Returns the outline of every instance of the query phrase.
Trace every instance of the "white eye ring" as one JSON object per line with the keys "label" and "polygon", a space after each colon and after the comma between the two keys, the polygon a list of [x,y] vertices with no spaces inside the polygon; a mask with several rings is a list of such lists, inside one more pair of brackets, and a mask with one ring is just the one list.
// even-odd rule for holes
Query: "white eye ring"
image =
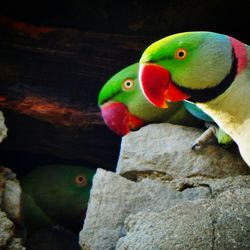
{"label": "white eye ring", "polygon": [[126,90],[131,90],[134,86],[134,80],[129,78],[130,79],[125,79],[122,84],[122,86],[123,90],[128,91]]}

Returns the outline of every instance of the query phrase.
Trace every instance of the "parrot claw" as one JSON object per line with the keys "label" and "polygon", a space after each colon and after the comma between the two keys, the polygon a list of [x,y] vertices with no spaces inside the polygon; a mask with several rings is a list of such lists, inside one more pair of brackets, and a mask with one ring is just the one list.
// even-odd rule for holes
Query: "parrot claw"
{"label": "parrot claw", "polygon": [[207,128],[194,142],[191,147],[192,150],[196,150],[199,149],[204,145],[208,143],[212,138],[214,138],[218,129],[219,128],[215,125],[210,123],[205,123],[205,125]]}
{"label": "parrot claw", "polygon": [[193,143],[191,147],[191,151],[192,149],[193,151],[198,149],[202,146],[201,145],[197,143]]}

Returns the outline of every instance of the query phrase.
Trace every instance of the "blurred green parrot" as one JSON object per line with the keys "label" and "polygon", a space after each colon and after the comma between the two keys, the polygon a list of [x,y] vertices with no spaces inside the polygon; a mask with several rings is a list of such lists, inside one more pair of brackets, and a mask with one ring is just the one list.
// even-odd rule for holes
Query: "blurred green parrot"
{"label": "blurred green parrot", "polygon": [[96,170],[82,166],[60,165],[45,165],[36,168],[20,179],[22,191],[21,206],[21,220],[23,225],[27,231],[27,235],[44,228],[50,228],[54,226],[58,226],[63,227],[74,232],[79,232],[83,224],[86,212],[92,184],[92,180]]}

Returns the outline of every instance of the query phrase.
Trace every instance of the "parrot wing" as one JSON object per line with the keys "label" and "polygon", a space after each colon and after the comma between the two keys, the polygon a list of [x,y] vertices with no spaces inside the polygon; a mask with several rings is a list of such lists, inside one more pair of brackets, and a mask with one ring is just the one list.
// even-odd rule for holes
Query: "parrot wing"
{"label": "parrot wing", "polygon": [[54,225],[53,221],[47,216],[45,212],[41,209],[30,195],[26,193],[23,193],[22,196],[22,214],[21,219],[22,217],[22,223],[28,231],[28,232],[31,231],[35,230],[37,226],[41,227],[42,224],[45,227]]}
{"label": "parrot wing", "polygon": [[214,122],[214,120],[201,109],[195,104],[191,102],[187,101],[184,101],[183,104],[186,109],[187,110],[194,116],[198,118],[199,119],[203,120],[207,122]]}

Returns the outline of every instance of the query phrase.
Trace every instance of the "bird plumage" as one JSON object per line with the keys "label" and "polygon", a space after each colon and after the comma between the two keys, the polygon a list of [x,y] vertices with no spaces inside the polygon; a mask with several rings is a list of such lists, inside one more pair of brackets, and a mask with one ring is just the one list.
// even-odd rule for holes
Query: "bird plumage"
{"label": "bird plumage", "polygon": [[[249,46],[229,36],[212,32],[187,32],[170,36],[162,39],[149,46],[144,52],[140,61],[140,82],[144,93],[152,103],[159,105],[164,105],[156,99],[167,101],[175,101],[178,96],[180,100],[191,97],[202,110],[210,116],[225,132],[229,134],[238,145],[242,156],[246,162],[250,167],[250,100],[249,102],[250,91]],[[154,85],[146,76],[148,70],[156,74]],[[164,76],[168,82],[160,82]],[[178,52],[181,50],[185,51],[184,55]],[[153,90],[154,95],[150,94]],[[176,53],[179,53],[177,57]]]}
{"label": "bird plumage", "polygon": [[[188,112],[184,107],[182,103],[168,103],[168,109],[161,109],[157,108],[147,101],[140,89],[138,78],[139,63],[134,64],[129,66],[120,71],[110,78],[104,85],[99,93],[98,104],[102,112],[103,117],[107,125],[115,132],[121,135],[125,134],[132,130],[136,130],[145,125],[150,123],[165,122],[189,126],[199,126],[203,123],[197,119]],[[130,86],[126,88],[126,84],[130,84]]]}
{"label": "bird plumage", "polygon": [[81,228],[86,211],[92,183],[92,179],[95,173],[94,169],[79,166],[61,165],[47,165],[45,166],[37,167],[21,179],[22,197],[22,204],[21,215],[24,226],[27,230],[28,233],[32,232],[39,229],[54,226],[62,226],[71,230],[75,230]]}

